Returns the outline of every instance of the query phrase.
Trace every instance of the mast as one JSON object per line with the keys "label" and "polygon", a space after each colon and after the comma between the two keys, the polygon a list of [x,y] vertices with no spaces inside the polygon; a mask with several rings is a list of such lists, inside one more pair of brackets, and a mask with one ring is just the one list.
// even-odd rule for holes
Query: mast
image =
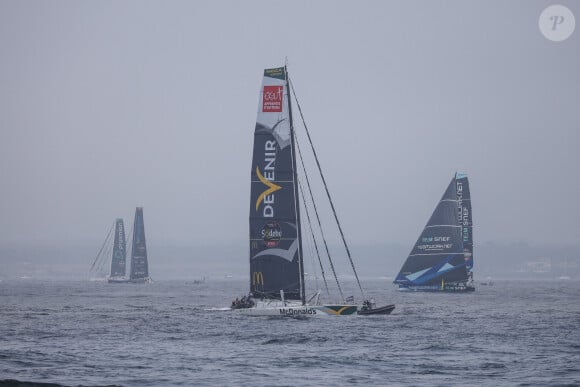
{"label": "mast", "polygon": [[285,70],[287,94],[287,100],[289,112],[290,135],[291,141],[292,166],[293,172],[295,204],[298,245],[298,257],[300,276],[300,295],[303,306],[306,302],[305,295],[304,267],[301,228],[300,209],[298,191],[298,185],[296,161],[296,157],[295,140],[293,123],[289,77],[287,66],[286,64],[284,68]]}

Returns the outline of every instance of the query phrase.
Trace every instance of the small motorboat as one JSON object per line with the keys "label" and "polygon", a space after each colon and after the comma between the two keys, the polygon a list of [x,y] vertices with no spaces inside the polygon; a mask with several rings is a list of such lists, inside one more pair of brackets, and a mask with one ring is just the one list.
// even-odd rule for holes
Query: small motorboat
{"label": "small motorboat", "polygon": [[391,313],[395,308],[395,304],[385,305],[387,306],[376,307],[375,304],[369,301],[365,301],[362,306],[357,312],[358,315],[387,315]]}

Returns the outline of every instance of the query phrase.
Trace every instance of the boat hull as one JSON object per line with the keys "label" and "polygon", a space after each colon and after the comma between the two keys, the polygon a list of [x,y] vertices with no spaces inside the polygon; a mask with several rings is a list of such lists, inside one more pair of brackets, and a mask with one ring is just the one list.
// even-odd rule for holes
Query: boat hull
{"label": "boat hull", "polygon": [[151,278],[149,277],[145,277],[147,278],[130,279],[128,282],[130,283],[137,284],[143,284],[147,283],[148,284],[153,282]]}
{"label": "boat hull", "polygon": [[243,315],[262,316],[298,317],[313,317],[336,316],[356,315],[358,309],[356,305],[337,304],[321,305],[317,305],[285,304],[281,302],[265,303],[258,302],[254,307],[249,308],[231,309]]}
{"label": "boat hull", "polygon": [[358,315],[387,315],[391,313],[395,308],[395,307],[394,303],[390,305],[363,310],[365,309],[359,309],[358,311]]}
{"label": "boat hull", "polygon": [[147,278],[132,279],[124,278],[108,278],[107,281],[108,283],[121,284],[127,283],[136,284],[140,284],[151,283],[153,282],[151,278],[147,277]]}
{"label": "boat hull", "polygon": [[124,283],[128,283],[129,281],[130,280],[126,278],[112,277],[111,277],[107,279],[108,284],[109,283],[117,284]]}
{"label": "boat hull", "polygon": [[447,283],[442,286],[436,285],[399,285],[399,291],[408,292],[461,292],[459,293],[467,292],[471,292],[475,291],[475,287],[472,285],[464,283]]}

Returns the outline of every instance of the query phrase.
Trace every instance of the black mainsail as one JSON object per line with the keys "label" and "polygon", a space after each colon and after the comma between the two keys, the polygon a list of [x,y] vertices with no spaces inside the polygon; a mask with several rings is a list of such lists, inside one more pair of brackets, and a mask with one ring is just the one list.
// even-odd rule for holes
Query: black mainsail
{"label": "black mainsail", "polygon": [[124,224],[123,219],[117,217],[115,224],[115,229],[113,249],[112,255],[110,277],[113,278],[124,277],[126,273],[126,242]]}
{"label": "black mainsail", "polygon": [[143,213],[143,207],[137,207],[136,209],[134,221],[132,247],[131,261],[130,282],[146,282],[150,281],[149,275],[147,253],[145,235]]}
{"label": "black mainsail", "polygon": [[265,69],[261,90],[255,130],[251,176],[251,193],[249,223],[250,255],[250,288],[252,297],[261,298],[280,299],[282,290],[284,299],[300,300],[305,302],[300,219],[298,200],[298,185],[296,175],[296,161],[287,71],[285,67]]}
{"label": "black mainsail", "polygon": [[472,216],[469,184],[466,174],[456,174],[451,181],[404,264],[394,282],[402,290],[437,291],[464,291],[475,290],[472,285],[473,251]]}

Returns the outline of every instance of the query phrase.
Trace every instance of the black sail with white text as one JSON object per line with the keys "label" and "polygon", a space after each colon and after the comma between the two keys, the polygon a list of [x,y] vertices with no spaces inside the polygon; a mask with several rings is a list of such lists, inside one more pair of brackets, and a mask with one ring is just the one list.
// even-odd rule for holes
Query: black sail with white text
{"label": "black sail with white text", "polygon": [[251,170],[251,191],[249,215],[250,263],[250,284],[251,294],[255,297],[280,298],[280,291],[283,291],[285,299],[303,299],[301,288],[302,280],[299,211],[296,181],[294,148],[286,67],[265,70],[259,97],[259,105],[254,135],[253,156]]}

